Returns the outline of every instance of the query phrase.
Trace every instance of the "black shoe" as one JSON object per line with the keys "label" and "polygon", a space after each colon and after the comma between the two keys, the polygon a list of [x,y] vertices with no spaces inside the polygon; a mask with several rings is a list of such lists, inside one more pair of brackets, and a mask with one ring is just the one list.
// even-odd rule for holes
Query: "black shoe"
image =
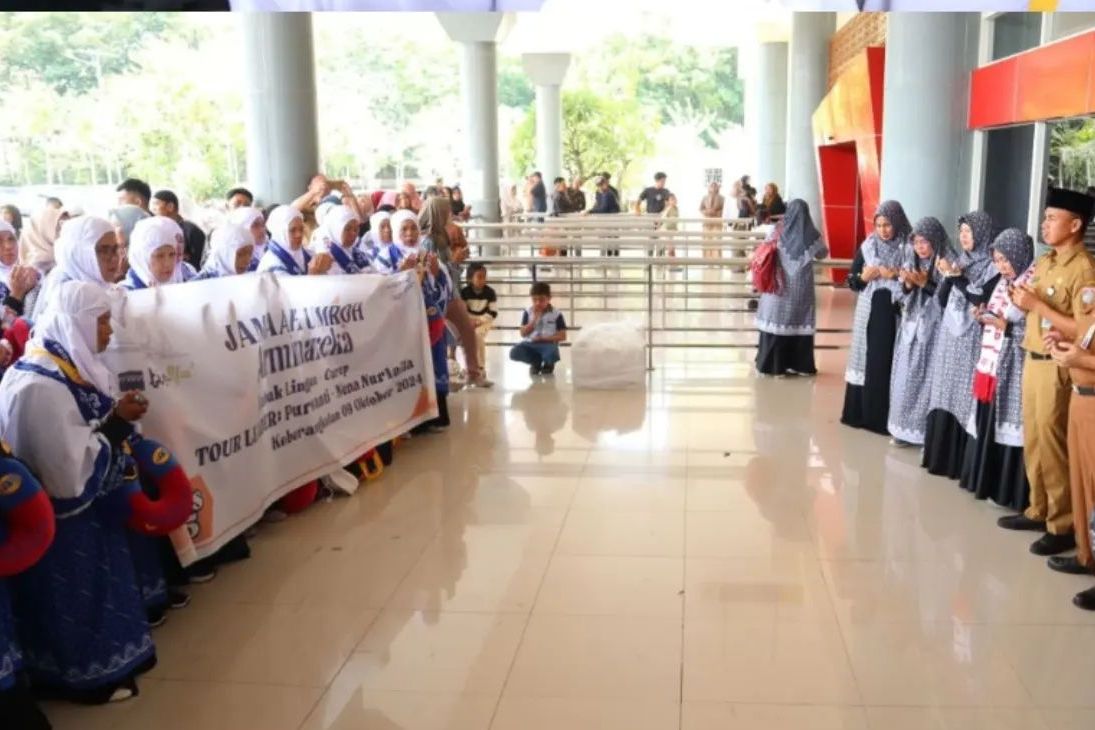
{"label": "black shoe", "polygon": [[216,569],[208,558],[197,562],[193,564],[186,569],[187,578],[189,582],[197,584],[209,582],[216,576]]}
{"label": "black shoe", "polygon": [[1074,596],[1073,601],[1074,605],[1082,609],[1090,611],[1095,611],[1095,586],[1079,593]]}
{"label": "black shoe", "polygon": [[186,608],[191,603],[191,598],[189,594],[183,591],[172,588],[168,588],[168,607],[175,610]]}
{"label": "black shoe", "polygon": [[1027,531],[1045,531],[1045,522],[1031,519],[1022,514],[1001,517],[997,521],[997,525],[1002,528],[1010,530]]}
{"label": "black shoe", "polygon": [[1038,540],[1031,544],[1030,551],[1034,554],[1044,556],[1049,556],[1058,554],[1075,548],[1075,539],[1073,534],[1057,535],[1046,533]]}
{"label": "black shoe", "polygon": [[534,365],[530,366],[529,373],[530,376],[536,376],[540,375],[542,371],[540,366]]}
{"label": "black shoe", "polygon": [[553,375],[555,370],[555,364],[550,364],[548,365],[544,365],[541,369],[541,375]]}
{"label": "black shoe", "polygon": [[1079,562],[1076,556],[1054,556],[1048,558],[1047,564],[1050,569],[1058,572],[1073,575],[1089,575],[1093,573],[1092,569]]}
{"label": "black shoe", "polygon": [[146,610],[146,617],[149,628],[157,628],[163,625],[166,621],[166,608],[151,608]]}

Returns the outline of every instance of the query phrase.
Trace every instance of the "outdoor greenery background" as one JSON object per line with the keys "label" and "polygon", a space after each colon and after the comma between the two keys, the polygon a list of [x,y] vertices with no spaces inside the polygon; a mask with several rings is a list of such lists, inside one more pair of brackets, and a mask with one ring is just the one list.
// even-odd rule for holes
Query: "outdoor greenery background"
{"label": "outdoor greenery background", "polygon": [[[220,197],[229,186],[246,179],[243,99],[246,86],[238,19],[226,14],[3,13],[0,20],[0,185],[105,185],[133,175],[173,187],[197,201]],[[378,179],[459,180],[462,145],[459,47],[451,41],[423,41],[413,33],[391,32],[363,18],[318,14],[314,19],[321,150],[326,173],[366,186]],[[564,163],[568,172],[586,175],[607,169],[626,185],[647,180],[645,165],[707,156],[726,146],[743,121],[743,87],[738,75],[737,50],[686,47],[649,33],[639,38],[614,36],[587,52],[575,55],[564,88]],[[534,168],[534,92],[517,56],[499,56],[500,138],[506,178],[516,179]],[[431,16],[422,15],[419,22],[437,24]]]}

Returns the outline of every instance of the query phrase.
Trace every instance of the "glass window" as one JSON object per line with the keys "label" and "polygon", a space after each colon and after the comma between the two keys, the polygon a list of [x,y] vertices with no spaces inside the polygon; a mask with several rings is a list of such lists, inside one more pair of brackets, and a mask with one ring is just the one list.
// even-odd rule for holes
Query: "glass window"
{"label": "glass window", "polygon": [[1085,12],[1060,12],[1053,15],[1052,38],[1056,40],[1095,28],[1095,13]]}
{"label": "glass window", "polygon": [[1003,13],[993,18],[993,61],[1025,51],[1040,45],[1042,13],[1017,13]]}
{"label": "glass window", "polygon": [[[1049,147],[1048,174],[1052,184],[1078,191],[1086,191],[1095,186],[1095,117],[1084,117],[1058,121],[1048,124]],[[1089,248],[1095,249],[1095,226],[1090,226],[1087,233],[1087,243]]]}
{"label": "glass window", "polygon": [[984,208],[992,217],[996,228],[1017,227],[1026,231],[1031,187],[1031,174],[1033,157],[1034,129],[1032,124],[991,130],[986,133],[986,162],[984,192]]}

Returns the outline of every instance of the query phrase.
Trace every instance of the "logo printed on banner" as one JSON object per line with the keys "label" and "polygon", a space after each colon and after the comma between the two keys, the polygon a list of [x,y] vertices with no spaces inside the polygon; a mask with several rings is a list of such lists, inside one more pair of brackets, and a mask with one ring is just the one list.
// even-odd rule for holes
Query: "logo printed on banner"
{"label": "logo printed on banner", "polygon": [[193,376],[194,364],[190,363],[189,367],[181,367],[177,365],[168,365],[163,372],[156,372],[152,368],[148,368],[149,383],[153,389],[157,389],[180,385],[184,381],[188,380]]}
{"label": "logo printed on banner", "polygon": [[136,390],[141,391],[146,390],[144,375],[142,371],[138,370],[130,370],[118,374],[119,386],[120,391],[124,392]]}

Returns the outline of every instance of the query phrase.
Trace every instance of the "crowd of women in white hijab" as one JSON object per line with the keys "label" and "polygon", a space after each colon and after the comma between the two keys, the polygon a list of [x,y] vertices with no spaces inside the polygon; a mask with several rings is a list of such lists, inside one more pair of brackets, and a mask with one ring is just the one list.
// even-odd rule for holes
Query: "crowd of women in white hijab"
{"label": "crowd of women in white hijab", "polygon": [[[453,303],[467,244],[451,225],[451,207],[441,196],[419,201],[421,214],[384,205],[375,212],[345,186],[316,178],[306,193],[292,203],[260,210],[246,189],[231,190],[227,218],[213,229],[200,269],[184,261],[183,232],[176,219],[148,214],[144,183],[120,192],[139,194],[105,216],[68,214],[61,206],[47,206],[19,230],[0,219],[0,292],[4,314],[0,353],[0,700],[2,725],[36,730],[50,725],[35,701],[44,698],[91,704],[124,701],[139,694],[138,678],[157,663],[152,630],[189,602],[185,584],[213,579],[220,565],[249,557],[246,532],[212,557],[182,569],[166,536],[173,518],[155,481],[172,461],[169,444],[155,444],[141,435],[138,424],[150,405],[140,392],[116,393],[101,356],[112,336],[111,318],[128,292],[149,288],[187,286],[188,282],[269,272],[276,276],[397,275],[412,271],[423,290],[440,417],[417,428],[415,433],[436,432],[448,426],[446,320],[460,330],[460,310]],[[326,480],[297,488],[268,511],[262,522],[277,522],[326,495],[333,483]],[[392,458],[392,444],[386,444],[344,466],[354,479],[375,477]],[[490,385],[480,371],[472,383]]]}

